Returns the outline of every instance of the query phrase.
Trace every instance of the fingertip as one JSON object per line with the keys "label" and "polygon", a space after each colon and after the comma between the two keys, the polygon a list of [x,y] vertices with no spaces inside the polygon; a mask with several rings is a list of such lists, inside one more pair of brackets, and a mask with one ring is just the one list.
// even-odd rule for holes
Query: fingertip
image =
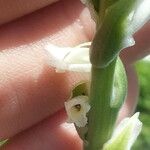
{"label": "fingertip", "polygon": [[82,144],[82,143],[77,134],[73,125],[69,125],[65,123],[62,123],[62,121],[65,115],[64,111],[60,111],[54,115],[50,118],[31,128],[10,139],[10,141],[1,149],[4,150],[29,150],[42,150],[40,149],[46,150],[50,149],[57,150],[61,149],[62,150],[70,150],[68,149],[75,150],[81,150]]}

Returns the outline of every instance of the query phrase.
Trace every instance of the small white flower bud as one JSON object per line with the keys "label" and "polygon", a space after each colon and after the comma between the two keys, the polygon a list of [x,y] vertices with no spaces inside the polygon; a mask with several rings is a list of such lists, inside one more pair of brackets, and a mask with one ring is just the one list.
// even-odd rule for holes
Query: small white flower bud
{"label": "small white flower bud", "polygon": [[88,119],[87,121],[87,117],[86,115],[89,110],[90,110],[89,99],[87,96],[79,96],[75,97],[66,102],[65,103],[65,108],[68,116],[68,120],[67,122],[71,123],[75,123],[76,126],[80,127],[84,127],[87,123]]}

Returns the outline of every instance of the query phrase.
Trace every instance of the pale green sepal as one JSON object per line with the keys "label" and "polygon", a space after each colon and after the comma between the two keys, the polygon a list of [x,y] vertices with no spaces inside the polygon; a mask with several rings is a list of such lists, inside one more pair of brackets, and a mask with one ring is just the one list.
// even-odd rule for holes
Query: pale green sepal
{"label": "pale green sepal", "polygon": [[112,94],[113,94],[111,102],[111,104],[110,104],[112,108],[115,108],[120,109],[120,108],[122,105],[124,101],[127,94],[127,79],[126,74],[123,63],[122,62],[120,58],[118,57],[116,64],[114,78],[113,90]]}
{"label": "pale green sepal", "polygon": [[72,93],[71,98],[78,96],[89,96],[90,88],[90,81],[88,80],[89,81],[84,80],[82,81],[81,81],[74,86],[72,90]]}
{"label": "pale green sepal", "polygon": [[115,130],[113,134],[111,139],[105,144],[104,145],[103,150],[117,150],[119,147],[119,150],[130,150],[135,141],[140,133],[142,128],[142,124],[138,118],[139,117],[139,113],[134,114],[131,118],[126,118],[122,120],[124,121],[121,121],[121,122]]}

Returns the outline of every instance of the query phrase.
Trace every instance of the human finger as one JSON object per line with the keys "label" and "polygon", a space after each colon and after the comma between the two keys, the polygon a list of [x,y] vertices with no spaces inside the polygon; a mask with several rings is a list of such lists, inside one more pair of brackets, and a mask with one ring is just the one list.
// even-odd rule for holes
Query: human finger
{"label": "human finger", "polygon": [[27,0],[0,0],[0,25],[13,20],[23,16],[37,10],[42,8],[57,1],[57,0],[29,0],[31,1]]}
{"label": "human finger", "polygon": [[[3,105],[8,106],[3,109],[1,127],[1,137],[7,137],[12,136],[17,133],[44,119],[44,118],[60,109],[63,105],[64,100],[66,100],[70,91],[72,83],[82,78],[81,76],[71,76],[67,74],[60,75],[56,75],[53,69],[48,69],[48,61],[46,57],[43,52],[42,47],[49,42],[64,46],[70,46],[75,45],[81,42],[86,41],[92,38],[93,30],[93,25],[89,22],[91,22],[89,14],[86,9],[83,9],[83,7],[79,1],[74,2],[72,1],[63,1],[54,5],[53,4],[53,8],[50,7],[42,10],[31,15],[23,18],[15,22],[11,23],[6,26],[1,27],[0,44],[1,49],[6,49],[9,47],[13,47],[18,46],[23,44],[26,45],[21,48],[17,48],[16,50],[5,51],[2,56],[2,69],[4,64],[5,68],[2,72],[2,75],[6,77],[8,75],[12,78],[2,78],[2,94],[3,101],[7,100]],[[54,14],[58,8],[57,15],[60,17],[56,17]],[[63,14],[72,15],[69,17],[62,16]],[[41,100],[44,96],[45,97],[44,104]],[[57,91],[57,87],[60,87],[61,91]],[[31,102],[28,100],[32,100],[32,105],[27,105]],[[56,99],[55,102],[51,103],[53,99]],[[53,109],[49,109],[50,106],[53,106]],[[12,69],[15,68],[17,71],[17,75],[15,70]],[[17,79],[21,77],[21,81]],[[72,6],[77,9],[72,9]],[[8,60],[11,60],[9,65]],[[38,83],[32,82],[30,81],[35,81]],[[18,72],[19,68],[22,69]],[[20,66],[17,68],[14,66]],[[37,68],[34,71],[33,68]],[[38,107],[36,110],[36,104]],[[63,9],[59,9],[63,7],[64,5]],[[6,86],[4,89],[4,84]],[[57,85],[53,87],[52,85]],[[33,77],[37,77],[36,79]],[[63,81],[61,85],[61,81]],[[51,93],[48,91],[52,91]],[[14,100],[16,97],[16,101]],[[17,102],[19,99],[19,103]],[[65,81],[65,87],[64,84]]]}
{"label": "human finger", "polygon": [[[25,129],[33,125],[47,117],[51,115],[63,107],[63,103],[70,96],[70,92],[73,85],[80,80],[85,79],[83,75],[72,75],[68,73],[60,74],[56,74],[55,70],[49,66],[49,61],[43,49],[44,45],[48,43],[54,43],[60,45],[75,45],[80,43],[80,42],[88,40],[90,25],[90,17],[87,16],[87,12],[81,4],[80,1],[69,1],[63,1],[38,12],[15,22],[6,26],[2,26],[0,29],[1,32],[0,37],[0,48],[4,50],[0,54],[0,109],[0,138],[7,138],[11,137]],[[84,19],[89,20],[87,25],[85,25],[85,28],[81,28],[82,22]],[[61,16],[56,18],[55,12],[57,9],[57,16]],[[72,3],[75,10],[71,8]],[[25,46],[16,47],[23,44]],[[45,16],[46,20],[42,18]],[[7,49],[10,47],[15,47],[13,48]],[[39,20],[41,21],[39,24]]]}
{"label": "human finger", "polygon": [[62,111],[60,111],[53,116],[43,121],[39,124],[21,133],[10,139],[9,139],[8,143],[1,148],[1,150],[42,150],[46,150],[50,149],[55,150],[80,150],[82,149],[82,143],[80,139],[75,130],[74,126],[66,123],[62,123],[62,119],[63,121],[65,118],[65,114],[63,109]]}

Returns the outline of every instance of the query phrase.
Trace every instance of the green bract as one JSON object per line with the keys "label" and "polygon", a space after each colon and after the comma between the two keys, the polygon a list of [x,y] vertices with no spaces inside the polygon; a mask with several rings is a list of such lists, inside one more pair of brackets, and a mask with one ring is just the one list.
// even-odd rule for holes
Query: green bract
{"label": "green bract", "polygon": [[[102,16],[104,19],[98,18],[102,20],[101,25],[97,24],[97,32],[94,38],[91,48],[90,59],[91,57],[91,62],[94,66],[99,67],[104,67],[108,65],[114,58],[118,56],[119,52],[123,49],[130,46],[134,45],[134,41],[132,35],[149,19],[150,15],[150,1],[146,0],[120,0],[116,1],[110,1],[110,4],[112,3],[112,5],[106,4],[110,7],[106,7],[104,11],[104,15]],[[146,8],[145,12],[141,13],[143,14],[142,18],[140,13],[142,9],[144,9]],[[105,0],[104,5],[106,1],[107,0]],[[101,17],[101,15],[98,16]]]}

